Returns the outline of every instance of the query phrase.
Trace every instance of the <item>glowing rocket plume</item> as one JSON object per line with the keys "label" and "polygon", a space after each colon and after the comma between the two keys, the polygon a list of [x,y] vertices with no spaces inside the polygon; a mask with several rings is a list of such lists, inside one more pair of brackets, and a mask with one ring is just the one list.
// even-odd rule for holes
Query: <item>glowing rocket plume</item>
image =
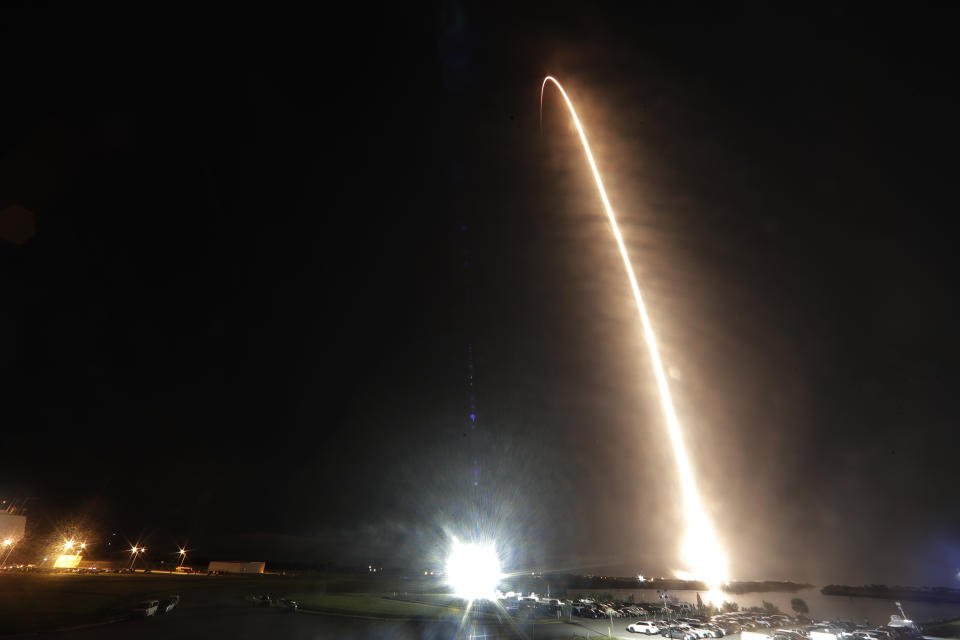
{"label": "glowing rocket plume", "polygon": [[660,395],[670,440],[673,448],[681,482],[686,520],[686,531],[683,552],[691,572],[677,572],[682,577],[703,580],[713,585],[727,580],[726,557],[716,538],[710,521],[703,509],[686,450],[654,334],[620,230],[606,193],[585,133],[571,100],[559,82],[553,76],[547,76],[542,83],[540,100],[541,126],[543,97],[547,82],[553,83],[562,95],[578,133],[614,236],[620,251],[641,319]]}

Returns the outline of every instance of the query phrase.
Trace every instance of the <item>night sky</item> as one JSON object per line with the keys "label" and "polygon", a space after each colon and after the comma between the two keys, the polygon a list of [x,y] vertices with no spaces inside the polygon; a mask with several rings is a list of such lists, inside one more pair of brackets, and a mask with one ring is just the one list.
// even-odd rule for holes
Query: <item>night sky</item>
{"label": "night sky", "polygon": [[112,532],[159,550],[187,542],[200,556],[298,564],[429,566],[449,535],[496,534],[514,568],[663,575],[682,567],[679,485],[629,287],[578,143],[556,91],[548,91],[539,130],[539,83],[547,72],[563,81],[580,111],[645,293],[703,494],[737,578],[955,585],[960,556],[956,469],[960,346],[956,236],[956,106],[951,20],[920,4],[888,11],[855,4],[669,3],[440,4],[308,11],[275,3],[85,7],[27,3],[5,6],[0,17],[0,211],[14,204],[34,213],[36,236],[22,244],[0,241],[0,376],[4,399],[0,495],[29,501],[31,526],[39,533],[81,521],[102,547]]}

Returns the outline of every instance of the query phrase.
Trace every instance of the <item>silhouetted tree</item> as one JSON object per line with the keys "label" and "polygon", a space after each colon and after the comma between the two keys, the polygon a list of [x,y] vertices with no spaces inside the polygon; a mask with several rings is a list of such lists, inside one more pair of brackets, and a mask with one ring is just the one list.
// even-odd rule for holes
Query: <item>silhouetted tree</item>
{"label": "silhouetted tree", "polygon": [[809,613],[808,607],[804,600],[800,598],[793,598],[791,601],[791,606],[797,615],[800,615]]}

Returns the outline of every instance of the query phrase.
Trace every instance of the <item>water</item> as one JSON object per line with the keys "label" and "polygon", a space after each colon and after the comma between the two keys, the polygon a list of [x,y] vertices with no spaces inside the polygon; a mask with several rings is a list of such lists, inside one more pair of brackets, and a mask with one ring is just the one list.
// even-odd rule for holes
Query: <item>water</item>
{"label": "water", "polygon": [[[841,619],[862,623],[867,619],[872,626],[888,623],[890,615],[899,613],[893,600],[822,595],[818,587],[791,592],[776,592],[737,594],[724,594],[724,599],[737,604],[742,608],[761,606],[763,599],[775,605],[784,613],[794,615],[790,603],[793,598],[803,598],[809,609],[809,617],[817,619]],[[910,618],[918,622],[949,617],[960,617],[960,603],[935,603],[902,601],[904,611]],[[660,602],[656,589],[600,589],[592,591],[612,594],[616,599],[627,600],[632,594],[636,602]],[[677,590],[668,592],[677,600],[696,605],[696,591]],[[588,590],[571,590],[566,594],[570,597]],[[703,599],[707,592],[700,592]]]}

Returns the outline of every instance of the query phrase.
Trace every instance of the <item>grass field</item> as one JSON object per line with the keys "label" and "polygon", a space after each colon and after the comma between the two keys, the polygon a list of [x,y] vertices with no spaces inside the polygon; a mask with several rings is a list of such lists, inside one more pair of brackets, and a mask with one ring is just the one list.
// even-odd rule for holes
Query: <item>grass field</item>
{"label": "grass field", "polygon": [[144,574],[126,575],[0,574],[0,634],[40,630],[99,621],[127,613],[141,600],[148,598],[161,598],[174,594],[182,595],[185,604],[235,602],[242,603],[244,596],[252,593],[289,588],[308,591],[311,585],[302,579],[277,576],[227,576]]}
{"label": "grass field", "polygon": [[[289,576],[270,575],[232,576],[176,575],[154,573],[129,575],[23,574],[0,574],[0,635],[45,630],[96,622],[127,614],[141,600],[149,598],[161,599],[174,594],[181,595],[180,608],[223,606],[252,606],[249,595],[268,594],[275,597],[291,597],[298,601],[302,610],[324,611],[364,617],[406,619],[460,617],[461,609],[448,606],[449,596],[421,597],[415,603],[391,598],[384,588],[400,586],[384,582],[365,584],[351,578],[323,575]],[[376,590],[381,593],[358,593],[364,589]]]}
{"label": "grass field", "polygon": [[462,615],[462,610],[428,603],[398,600],[375,594],[303,593],[295,593],[291,596],[296,599],[301,609],[340,613],[376,618],[380,617],[408,619],[421,617],[438,618]]}

